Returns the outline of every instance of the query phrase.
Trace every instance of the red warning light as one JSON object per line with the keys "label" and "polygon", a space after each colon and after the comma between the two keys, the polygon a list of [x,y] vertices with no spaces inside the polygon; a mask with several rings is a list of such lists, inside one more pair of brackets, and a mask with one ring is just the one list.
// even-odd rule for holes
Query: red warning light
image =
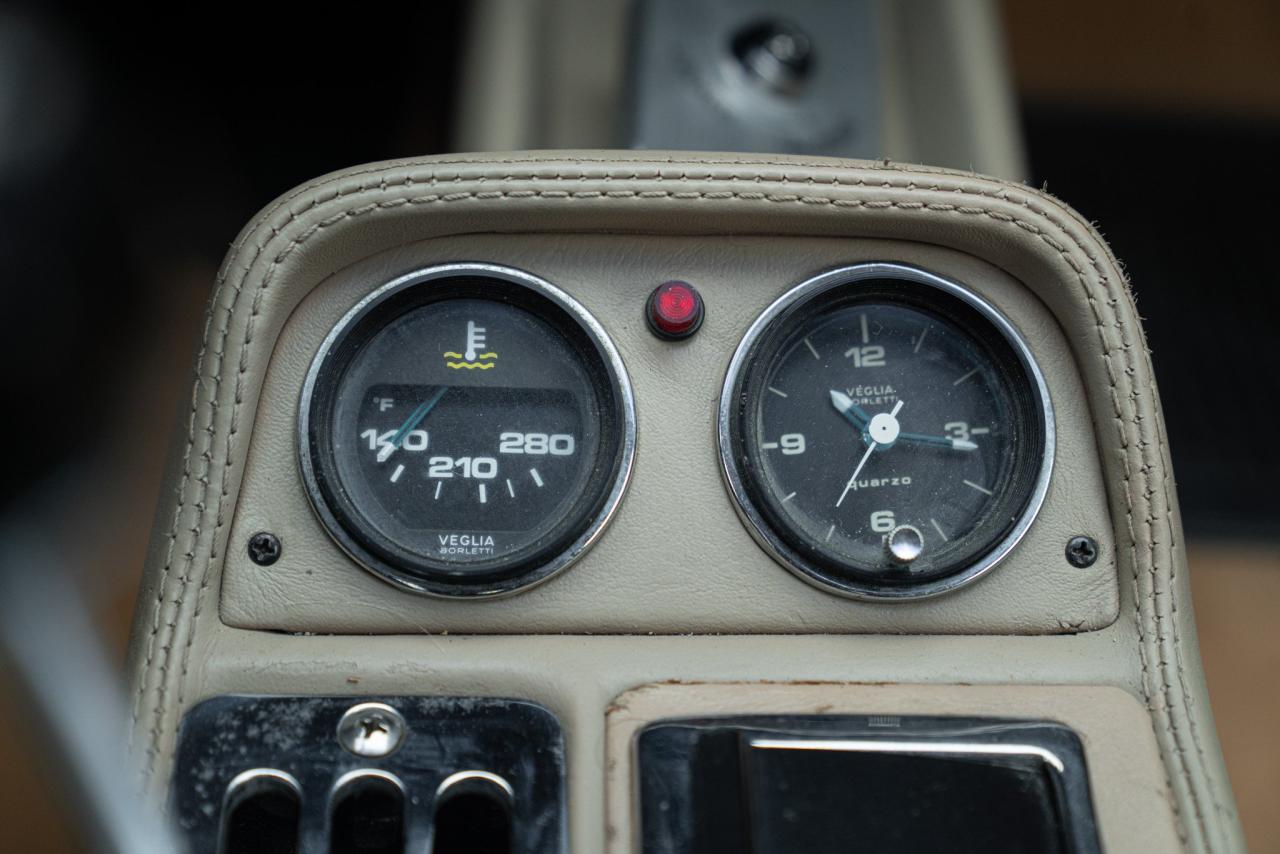
{"label": "red warning light", "polygon": [[648,301],[646,315],[652,331],[660,337],[672,339],[685,338],[696,332],[702,322],[704,314],[703,304],[700,295],[690,284],[670,280],[654,290]]}

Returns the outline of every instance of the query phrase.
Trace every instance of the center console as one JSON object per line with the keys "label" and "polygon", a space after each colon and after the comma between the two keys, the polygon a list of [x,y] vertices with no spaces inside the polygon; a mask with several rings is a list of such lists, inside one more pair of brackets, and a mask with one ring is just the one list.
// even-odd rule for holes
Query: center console
{"label": "center console", "polygon": [[651,153],[538,152],[393,161],[327,175],[278,199],[243,230],[220,273],[158,517],[131,647],[134,746],[152,790],[196,850],[654,852],[907,851],[1235,851],[1242,847],[1198,661],[1172,473],[1141,326],[1120,268],[1095,230],[1061,202],[1027,187],[965,172],[835,159]]}

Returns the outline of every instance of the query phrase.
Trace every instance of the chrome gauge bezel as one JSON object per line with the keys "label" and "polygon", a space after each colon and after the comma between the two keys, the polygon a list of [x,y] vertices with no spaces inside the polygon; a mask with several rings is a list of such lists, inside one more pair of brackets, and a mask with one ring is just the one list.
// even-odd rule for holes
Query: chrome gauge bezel
{"label": "chrome gauge bezel", "polygon": [[[775,561],[807,583],[825,591],[853,599],[880,601],[914,600],[941,595],[975,581],[999,564],[1027,534],[1043,504],[1049,488],[1054,461],[1056,433],[1053,408],[1045,377],[1021,333],[994,305],[959,283],[916,267],[892,262],[874,262],[841,267],[823,273],[794,286],[775,301],[750,325],[729,363],[718,406],[717,437],[721,471],[736,510],[750,534]],[[947,576],[907,586],[880,584],[835,575],[806,558],[774,530],[752,498],[734,449],[734,435],[741,402],[743,374],[758,356],[756,344],[789,310],[836,289],[885,278],[923,285],[963,301],[989,322],[1009,343],[1025,371],[1043,414],[1044,445],[1039,468],[1027,501],[1017,521],[1000,540],[970,565]]]}
{"label": "chrome gauge bezel", "polygon": [[[511,595],[547,581],[579,560],[597,541],[615,515],[628,486],[633,468],[637,439],[634,393],[623,360],[607,332],[582,304],[546,280],[518,269],[489,263],[459,262],[422,268],[393,279],[372,291],[348,310],[324,339],[308,370],[300,396],[297,423],[298,458],[308,501],[330,538],[363,569],[401,589],[413,593],[449,599],[490,599]],[[366,548],[331,509],[318,479],[312,446],[314,406],[318,386],[329,367],[332,354],[348,334],[377,306],[403,292],[456,278],[480,276],[527,289],[559,309],[579,327],[600,354],[618,409],[617,427],[621,432],[612,480],[603,503],[566,548],[532,568],[510,577],[451,581],[428,578],[387,561]]]}

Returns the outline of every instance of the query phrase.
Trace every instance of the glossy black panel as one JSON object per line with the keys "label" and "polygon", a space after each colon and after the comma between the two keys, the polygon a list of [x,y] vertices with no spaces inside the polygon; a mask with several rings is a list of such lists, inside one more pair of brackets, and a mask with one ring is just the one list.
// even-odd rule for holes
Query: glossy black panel
{"label": "glossy black panel", "polygon": [[1082,748],[1076,734],[1056,723],[887,716],[704,717],[658,722],[640,732],[637,749],[642,849],[647,854],[832,854],[850,852],[952,852],[956,854],[1089,853],[1099,850]]}
{"label": "glossy black panel", "polygon": [[[511,791],[498,835],[518,854],[559,854],[567,850],[566,775],[563,735],[557,719],[543,707],[521,700],[453,697],[286,697],[230,695],[203,701],[185,715],[180,730],[168,809],[194,854],[219,852],[219,838],[230,829],[254,852],[254,833],[263,832],[261,842],[286,852],[288,840],[298,839],[298,851],[428,851],[439,806],[446,806],[449,792],[465,794],[473,789],[445,784],[463,772],[480,772]],[[404,718],[405,738],[396,751],[381,757],[358,756],[346,751],[337,738],[338,723],[348,709],[370,699],[393,707]],[[298,797],[290,802],[288,786],[243,791],[281,795],[269,801],[251,802],[232,796],[243,789],[232,782],[256,770],[269,786],[275,777],[296,781]],[[252,811],[234,810],[243,801]]]}

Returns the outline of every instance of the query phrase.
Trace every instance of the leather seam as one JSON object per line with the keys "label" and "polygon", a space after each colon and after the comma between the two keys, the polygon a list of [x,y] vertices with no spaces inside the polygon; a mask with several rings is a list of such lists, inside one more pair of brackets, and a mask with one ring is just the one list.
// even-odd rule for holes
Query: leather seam
{"label": "leather seam", "polygon": [[[495,190],[438,194],[376,202],[352,208],[321,220],[291,240],[281,251],[264,274],[246,324],[245,340],[241,347],[242,356],[238,372],[230,425],[226,447],[227,457],[224,461],[224,475],[217,513],[217,522],[210,555],[197,597],[196,607],[184,646],[183,664],[179,679],[179,707],[182,702],[188,667],[190,646],[194,639],[195,627],[202,606],[203,594],[209,587],[208,569],[217,555],[217,533],[224,525],[223,506],[228,493],[226,471],[233,466],[232,456],[238,424],[240,406],[243,400],[242,389],[243,377],[248,370],[247,349],[252,340],[254,320],[260,312],[263,295],[270,285],[276,268],[298,247],[320,230],[348,218],[410,204],[423,204],[474,199],[514,200],[519,199],[671,198],[680,200],[707,199],[740,199],[746,201],[794,202],[838,207],[895,208],[981,215],[1028,231],[1056,250],[1077,274],[1093,312],[1110,383],[1116,424],[1119,430],[1122,448],[1129,449],[1131,445],[1124,433],[1125,420],[1119,398],[1118,384],[1113,365],[1114,351],[1107,343],[1104,331],[1104,321],[1099,313],[1096,298],[1084,276],[1084,271],[1071,258],[1067,249],[1034,225],[987,208],[939,203],[876,201],[852,199],[837,199],[797,194],[774,194],[730,191],[708,192],[675,192],[662,190],[598,191],[519,190],[507,191]],[[1097,258],[1069,234],[1070,230],[1025,198],[1010,195],[1008,186],[995,193],[974,188],[944,188],[937,185],[921,186],[913,180],[904,185],[892,182],[870,182],[860,179],[850,181],[834,176],[831,181],[816,181],[810,177],[805,183],[812,185],[832,184],[839,186],[883,187],[911,191],[922,190],[947,191],[998,199],[1023,207],[1065,232],[1073,245],[1088,258],[1105,293],[1110,280],[1100,268]],[[677,176],[642,176],[638,174],[598,176],[584,174],[544,176],[531,175],[526,178],[518,176],[457,176],[452,179],[453,183],[472,182],[482,183],[488,180],[625,180],[633,179],[672,180],[703,183],[707,182],[749,180],[756,184],[762,181],[784,183],[790,180],[785,176],[702,175],[691,178],[686,171]],[[1138,580],[1139,567],[1136,558],[1137,539],[1133,524],[1133,510],[1131,473],[1132,465],[1126,458],[1124,466],[1125,497],[1130,533],[1130,550],[1133,555],[1135,594],[1142,667],[1144,674],[1143,691],[1148,704],[1152,699],[1150,664],[1145,649],[1146,640],[1141,611],[1141,599],[1152,601],[1158,596],[1156,589],[1147,598],[1140,595]],[[309,210],[334,200],[330,198],[316,200],[301,210],[292,212],[284,223],[270,228],[270,236],[255,247],[254,254],[243,267],[243,274],[237,283],[220,330],[220,346],[216,354],[220,360],[225,357],[225,346],[230,330],[231,321],[240,302],[244,285],[253,266],[262,254],[282,231]],[[194,396],[187,449],[184,458],[184,473],[179,503],[170,537],[170,549],[163,572],[156,614],[152,622],[158,630],[161,609],[166,600],[164,582],[171,575],[174,545],[179,534],[178,526],[185,503],[185,491],[189,484],[191,456],[195,446],[194,423],[200,388],[198,384]],[[215,435],[214,424],[219,406],[218,397],[221,370],[220,366],[212,377],[214,386],[210,401],[210,416],[205,431],[209,436],[211,449]],[[1180,736],[1180,728],[1171,718],[1167,725],[1174,739],[1182,776],[1190,783],[1190,774],[1183,753],[1187,752]],[[195,557],[191,548],[185,555],[187,567],[181,578],[181,588],[172,603],[178,607],[185,599]],[[831,164],[779,163],[770,161],[720,161],[729,164],[767,165],[827,168],[839,171],[842,167]],[[154,758],[163,730],[159,718],[163,711],[164,685],[158,691],[157,725],[153,732],[153,744],[148,753]],[[405,186],[427,182],[414,180],[411,175],[399,182],[381,181],[376,187],[383,190],[393,186]],[[1199,809],[1199,798],[1193,786],[1188,785],[1188,792],[1196,808],[1199,828],[1205,834],[1204,820]],[[351,178],[354,173],[345,173],[306,188],[302,192],[312,191],[329,183]],[[1166,681],[1162,699],[1168,709],[1174,708],[1172,686]],[[167,671],[174,650],[171,645],[164,648],[164,664],[159,667],[162,674]],[[153,630],[146,667],[148,673],[154,660],[154,642],[157,632]],[[363,186],[336,193],[335,199],[375,188]],[[1156,642],[1161,646],[1166,638],[1161,630],[1161,618],[1156,615]],[[261,218],[263,222],[291,200],[294,196],[280,202]],[[486,164],[494,161],[441,161],[444,165]],[[1155,573],[1155,543],[1152,537],[1149,551],[1153,578]],[[1203,751],[1198,734],[1192,726],[1191,739],[1203,758]],[[214,306],[222,295],[227,275],[220,277]],[[203,379],[203,360],[208,351],[206,325],[206,341],[201,350],[200,375]],[[1122,345],[1126,362],[1132,359],[1131,344]],[[564,160],[515,160],[514,163],[559,162]],[[1174,655],[1181,661],[1175,626]],[[1146,521],[1154,529],[1157,519],[1149,512]],[[198,522],[190,532],[198,538],[202,525]],[[1166,504],[1165,519],[1171,524],[1171,505]],[[1170,603],[1176,613],[1176,597],[1171,589]],[[243,238],[233,252],[233,258],[245,244]],[[207,473],[204,478],[198,478],[207,490],[209,485]],[[429,182],[434,186],[441,182],[434,174]],[[203,455],[210,466],[213,461],[207,450]],[[1140,428],[1140,417],[1135,414],[1133,425]],[[203,497],[194,503],[203,511]],[[178,619],[169,625],[176,632]],[[678,161],[651,161],[673,164]],[[606,160],[583,162],[611,163]],[[717,163],[708,163],[707,167],[715,167]],[[958,173],[937,173],[951,176]],[[370,172],[385,171],[383,167]],[[247,234],[256,233],[250,229]]]}
{"label": "leather seam", "polygon": [[[995,189],[978,189],[971,186],[944,186],[938,183],[918,183],[913,177],[905,182],[842,177],[839,173],[864,169],[902,175],[910,175],[900,167],[870,163],[853,168],[829,163],[758,160],[707,161],[700,173],[692,176],[686,168],[677,174],[665,175],[658,171],[649,175],[634,171],[593,174],[582,172],[539,174],[535,171],[484,175],[454,175],[443,177],[433,169],[429,175],[417,178],[410,174],[391,181],[384,177],[379,181],[336,190],[332,196],[312,199],[305,208],[291,212],[283,227],[308,210],[341,198],[375,189],[384,191],[399,186],[429,184],[498,181],[566,181],[570,180],[635,181],[641,180],[695,182],[721,181],[763,183],[802,183],[813,186],[856,187],[954,192],[1004,200],[1027,208],[1051,221],[1057,227],[1068,230],[1048,212],[1031,204],[1030,198],[1011,198],[1008,191],[1020,189],[977,174],[944,169],[916,174],[933,178],[942,177],[973,181]],[[299,196],[354,178],[391,171],[433,167],[439,165],[485,165],[564,164],[565,160],[556,158],[536,159],[411,161],[340,172],[308,184],[280,199],[257,219],[264,222]],[[709,170],[716,165],[740,165],[823,168],[831,172],[830,180],[820,180],[809,176],[799,179],[785,173],[779,175],[745,174],[714,174]],[[686,161],[653,159],[625,161],[660,166],[690,165]],[[626,165],[611,159],[575,159],[575,163],[593,163],[619,166]]]}
{"label": "leather seam", "polygon": [[[230,264],[215,280],[214,297],[207,308],[201,343],[196,358],[196,379],[191,394],[191,405],[188,421],[188,435],[183,457],[182,476],[178,491],[178,500],[169,534],[165,560],[159,581],[151,628],[148,634],[147,649],[144,665],[131,715],[130,748],[135,742],[135,733],[141,717],[143,702],[159,633],[162,613],[183,511],[187,505],[187,490],[191,476],[191,458],[196,439],[196,423],[209,343],[209,335],[218,302],[230,270]],[[201,454],[206,463],[206,474],[198,479],[208,491],[208,466],[212,464],[211,448],[214,437],[214,424],[219,404],[217,400],[222,353],[218,353],[220,365],[212,378],[214,390],[210,397],[210,416],[207,424],[202,428],[209,438],[207,449]],[[229,250],[229,257],[236,258],[256,229],[246,229]],[[162,677],[157,684],[156,727],[160,726],[160,717],[163,713],[163,700],[167,689]],[[155,737],[147,748],[148,773],[152,772],[159,739]],[[235,303],[234,298],[221,331],[223,346]],[[188,581],[184,574],[182,591],[171,602],[180,608]],[[193,539],[191,548],[184,554],[189,570],[195,559]],[[165,649],[165,666],[160,668],[161,675],[166,672],[172,649],[171,645]],[[197,540],[201,526],[199,520],[189,532]],[[167,628],[177,632],[177,617]],[[202,503],[196,502],[197,509],[203,511]]]}

